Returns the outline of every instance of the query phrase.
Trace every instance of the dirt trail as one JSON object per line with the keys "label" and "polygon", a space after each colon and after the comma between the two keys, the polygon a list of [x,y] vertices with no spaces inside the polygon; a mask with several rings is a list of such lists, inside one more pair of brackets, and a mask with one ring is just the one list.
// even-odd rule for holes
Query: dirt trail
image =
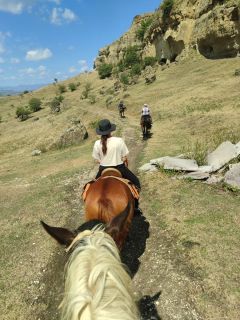
{"label": "dirt trail", "polygon": [[[141,209],[146,208],[143,213],[149,223],[149,237],[146,241],[146,246],[145,251],[139,259],[139,266],[133,280],[137,293],[141,298],[140,303],[140,307],[143,320],[157,319],[168,320],[172,319],[185,320],[198,320],[202,319],[195,308],[193,299],[194,291],[199,288],[199,284],[195,282],[185,274],[191,269],[184,257],[180,257],[174,247],[174,239],[170,239],[168,235],[158,227],[152,217],[148,217],[147,208],[148,200],[143,197],[140,199]],[[130,121],[123,121],[123,135],[130,151],[130,162],[132,171],[136,171],[137,161],[137,157],[144,147],[147,142],[143,141],[138,127],[130,126]],[[143,230],[134,230],[136,238],[142,237],[139,233]],[[131,119],[131,123],[136,123],[136,119]],[[136,250],[133,247],[133,252]]]}
{"label": "dirt trail", "polygon": [[[198,320],[202,319],[198,313],[191,298],[198,285],[189,278],[183,270],[183,266],[187,265],[187,261],[183,257],[175,256],[174,244],[174,240],[169,238],[169,235],[160,230],[152,219],[152,217],[148,217],[147,208],[148,200],[142,196],[140,203],[142,208],[146,208],[143,213],[144,216],[139,216],[135,218],[129,238],[123,252],[123,260],[128,266],[133,275],[133,280],[137,297],[138,297],[141,314],[141,320],[168,320],[172,319],[185,320]],[[39,302],[47,307],[39,313],[36,319],[41,320],[59,319],[58,306],[60,302],[63,289],[63,283],[62,279],[64,264],[64,254],[60,248],[59,251],[54,254],[46,267],[47,272],[43,275],[43,284],[40,296]],[[129,157],[130,169],[136,172],[137,166],[137,158],[147,142],[142,140],[141,133],[138,126],[131,125],[138,122],[134,118],[128,117],[124,119],[116,119],[117,125],[122,127],[122,135],[126,142],[130,151]],[[96,173],[96,167],[87,170],[78,178],[79,184],[75,189],[75,200],[78,198],[83,186]],[[76,227],[74,219],[70,218],[64,224],[69,227]]]}

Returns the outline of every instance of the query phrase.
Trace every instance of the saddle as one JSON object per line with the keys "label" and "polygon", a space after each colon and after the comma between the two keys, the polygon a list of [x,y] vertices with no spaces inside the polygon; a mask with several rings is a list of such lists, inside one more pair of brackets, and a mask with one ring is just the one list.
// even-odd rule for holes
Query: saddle
{"label": "saddle", "polygon": [[105,179],[110,177],[118,180],[122,182],[128,187],[131,192],[134,199],[139,199],[139,192],[137,188],[132,182],[127,179],[123,178],[121,172],[118,170],[114,168],[107,168],[102,171],[101,175],[98,179],[89,181],[83,188],[82,197],[83,201],[85,201],[87,196],[88,191],[92,183],[96,182],[99,179]]}

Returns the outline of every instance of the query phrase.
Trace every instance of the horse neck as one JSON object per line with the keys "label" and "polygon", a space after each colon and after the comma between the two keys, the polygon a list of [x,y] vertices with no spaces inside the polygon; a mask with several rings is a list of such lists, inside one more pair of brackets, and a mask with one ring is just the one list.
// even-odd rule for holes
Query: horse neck
{"label": "horse neck", "polygon": [[131,320],[138,319],[138,312],[133,297],[131,286],[131,279],[121,264],[117,248],[114,242],[108,235],[103,232],[97,232],[92,236],[86,238],[83,246],[78,245],[73,252],[66,267],[65,288],[64,298],[61,304],[63,319],[66,320],[90,320],[94,319],[99,320],[123,320],[121,319]]}

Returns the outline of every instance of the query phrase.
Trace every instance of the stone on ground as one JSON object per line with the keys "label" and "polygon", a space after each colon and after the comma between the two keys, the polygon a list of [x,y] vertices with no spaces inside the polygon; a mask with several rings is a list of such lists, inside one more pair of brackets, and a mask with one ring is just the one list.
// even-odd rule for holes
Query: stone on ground
{"label": "stone on ground", "polygon": [[224,178],[224,182],[233,187],[240,189],[240,163],[236,163],[238,164],[233,164],[229,166],[230,168],[230,170],[226,173]]}
{"label": "stone on ground", "polygon": [[207,156],[207,165],[212,166],[213,170],[213,171],[217,171],[219,169],[227,163],[233,159],[237,157],[237,153],[236,146],[229,141],[226,141],[221,144],[222,145],[217,146],[219,147]]}
{"label": "stone on ground", "polygon": [[164,157],[156,159],[151,160],[150,163],[158,165],[163,166],[164,169],[168,170],[187,171],[198,171],[198,166],[196,161],[191,159],[183,159],[175,157],[170,157],[166,156],[168,157]]}

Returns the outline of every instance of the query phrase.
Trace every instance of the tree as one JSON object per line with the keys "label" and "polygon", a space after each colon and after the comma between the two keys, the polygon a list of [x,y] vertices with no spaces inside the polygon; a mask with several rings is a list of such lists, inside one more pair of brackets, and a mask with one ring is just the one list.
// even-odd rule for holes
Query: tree
{"label": "tree", "polygon": [[139,56],[139,50],[138,46],[131,46],[126,49],[126,52],[124,58],[124,65],[127,67],[129,67],[135,64],[140,63],[141,60]]}
{"label": "tree", "polygon": [[105,63],[101,64],[98,68],[98,72],[100,79],[103,79],[111,76],[113,67],[112,64],[108,64]]}
{"label": "tree", "polygon": [[33,98],[29,100],[29,105],[30,109],[32,112],[36,112],[40,110],[41,109],[41,105],[42,103],[40,99],[37,98]]}
{"label": "tree", "polygon": [[16,113],[17,118],[21,121],[23,121],[27,119],[28,119],[30,113],[31,113],[29,109],[28,110],[28,106],[24,106],[24,107],[21,106],[17,108]]}
{"label": "tree", "polygon": [[69,83],[68,87],[72,93],[74,91],[78,88],[77,87],[75,83]]}
{"label": "tree", "polygon": [[66,86],[64,85],[58,85],[58,90],[60,94],[67,92],[66,91]]}

